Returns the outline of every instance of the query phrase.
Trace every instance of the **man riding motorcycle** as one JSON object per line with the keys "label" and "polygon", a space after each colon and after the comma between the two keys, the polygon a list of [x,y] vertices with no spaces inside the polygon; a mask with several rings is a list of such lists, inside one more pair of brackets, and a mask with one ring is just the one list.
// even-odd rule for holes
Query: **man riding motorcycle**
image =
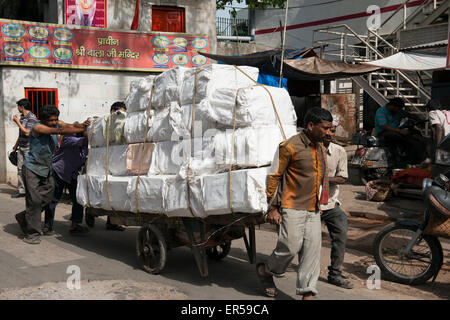
{"label": "man riding motorcycle", "polygon": [[416,164],[420,163],[425,159],[426,153],[426,147],[424,142],[411,134],[407,129],[401,129],[399,128],[401,120],[406,117],[414,118],[403,109],[405,105],[404,101],[399,98],[394,98],[388,101],[386,106],[379,108],[376,113],[375,120],[375,125],[376,135],[384,141],[394,155],[399,159],[399,155],[397,151],[398,147],[404,148],[406,155],[404,161],[398,161],[401,165],[410,164]]}

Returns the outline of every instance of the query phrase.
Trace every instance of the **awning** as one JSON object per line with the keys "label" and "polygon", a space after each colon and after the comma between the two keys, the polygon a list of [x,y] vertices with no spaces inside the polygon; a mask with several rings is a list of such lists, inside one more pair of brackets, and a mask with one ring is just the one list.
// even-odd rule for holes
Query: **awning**
{"label": "awning", "polygon": [[304,80],[331,80],[339,78],[347,78],[357,76],[375,71],[381,68],[378,67],[357,64],[352,64],[327,60],[316,57],[311,57],[298,60],[284,60],[283,74],[287,79]]}
{"label": "awning", "polygon": [[383,68],[396,69],[400,70],[413,71],[419,71],[432,70],[445,69],[446,65],[446,57],[444,56],[432,55],[419,53],[407,52],[400,52],[393,55],[383,59],[362,63],[368,66],[377,66]]}
{"label": "awning", "polygon": [[[273,50],[263,51],[244,55],[234,56],[217,55],[208,53],[204,53],[200,52],[199,53],[211,59],[227,64],[231,65],[244,66],[250,66],[259,68],[260,72],[272,75],[279,75],[279,69],[276,68],[276,61],[281,59],[281,49],[275,49]],[[306,50],[304,49],[299,50],[295,49],[286,49],[284,59],[294,59],[300,57],[311,56],[311,54],[315,54],[313,50],[311,49]]]}
{"label": "awning", "polygon": [[[318,58],[312,49],[308,49],[294,54],[286,54],[286,59],[283,66],[283,77],[292,80],[305,80],[309,81],[320,80],[333,80],[337,78],[345,78],[352,77],[368,73],[380,69],[379,67],[369,66],[358,64],[351,64],[326,60]],[[199,53],[209,58],[231,65],[244,65],[258,67],[261,72],[276,76],[279,76],[281,63],[280,50],[269,51],[239,56],[226,56],[203,53]],[[303,59],[292,59],[299,56]]]}

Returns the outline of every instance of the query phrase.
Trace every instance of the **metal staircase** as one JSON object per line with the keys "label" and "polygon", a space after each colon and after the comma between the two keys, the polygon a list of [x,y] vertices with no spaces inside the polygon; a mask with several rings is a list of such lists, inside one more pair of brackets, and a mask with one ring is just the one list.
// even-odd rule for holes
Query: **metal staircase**
{"label": "metal staircase", "polygon": [[[447,10],[450,6],[450,0],[427,0],[408,16],[404,15],[402,23],[392,31],[381,35],[375,31],[369,30],[363,35],[356,32],[346,25],[338,25],[316,30],[313,36],[313,46],[319,46],[321,57],[332,60],[337,60],[349,63],[356,63],[381,59],[399,52],[399,45],[398,32],[403,29],[424,27],[443,18],[448,20]],[[426,117],[424,107],[431,97],[430,85],[432,80],[432,74],[428,72],[411,72],[388,69],[382,69],[367,75],[351,78],[356,83],[380,105],[385,105],[390,98],[397,97],[404,99],[405,105],[411,109],[410,111]],[[402,8],[406,10],[407,4],[412,0],[408,0],[382,24],[381,28],[394,16],[400,12]]]}

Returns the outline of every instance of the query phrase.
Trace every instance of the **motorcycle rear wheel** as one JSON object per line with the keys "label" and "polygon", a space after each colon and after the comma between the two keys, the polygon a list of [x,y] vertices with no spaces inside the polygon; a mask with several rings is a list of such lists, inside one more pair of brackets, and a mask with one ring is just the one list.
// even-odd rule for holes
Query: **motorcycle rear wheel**
{"label": "motorcycle rear wheel", "polygon": [[442,248],[439,241],[436,237],[428,235],[422,235],[411,249],[411,253],[407,255],[403,252],[414,234],[417,230],[418,226],[407,225],[396,223],[392,223],[381,230],[377,235],[374,242],[373,247],[374,256],[377,264],[388,280],[405,284],[416,285],[425,283],[439,271],[443,257]]}

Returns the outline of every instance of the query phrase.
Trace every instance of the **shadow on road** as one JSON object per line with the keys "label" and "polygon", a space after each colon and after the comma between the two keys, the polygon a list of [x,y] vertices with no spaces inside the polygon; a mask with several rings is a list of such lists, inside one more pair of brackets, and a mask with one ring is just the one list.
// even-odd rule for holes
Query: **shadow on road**
{"label": "shadow on road", "polygon": [[13,195],[14,194],[18,191],[17,190],[10,188],[0,187],[0,193]]}
{"label": "shadow on road", "polygon": [[24,235],[19,226],[17,223],[12,223],[14,224],[8,224],[3,226],[3,231],[12,235],[16,236],[20,240],[24,238]]}

